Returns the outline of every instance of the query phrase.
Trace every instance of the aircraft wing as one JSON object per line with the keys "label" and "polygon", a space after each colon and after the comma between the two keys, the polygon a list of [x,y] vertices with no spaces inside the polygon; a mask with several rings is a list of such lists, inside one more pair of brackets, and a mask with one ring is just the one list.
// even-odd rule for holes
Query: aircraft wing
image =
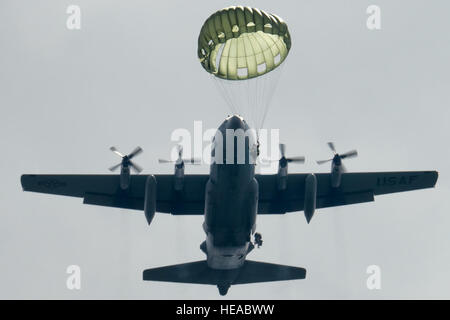
{"label": "aircraft wing", "polygon": [[[38,175],[26,174],[21,177],[22,190],[27,191],[75,197],[83,198],[83,203],[88,204],[121,208],[140,210],[144,210],[144,203],[145,185],[148,175],[132,175],[129,190],[123,191],[120,187],[119,175]],[[184,187],[183,191],[175,191],[173,187],[174,175],[154,175],[157,181],[156,212],[171,213],[175,215],[190,214],[197,214],[201,215],[204,213],[205,191],[205,185],[210,175],[186,175],[184,179]]]}
{"label": "aircraft wing", "polygon": [[[132,175],[129,190],[123,191],[120,187],[119,175],[38,175],[26,174],[21,177],[22,186],[24,191],[28,191],[83,198],[83,203],[88,204],[139,210],[143,210],[144,204],[145,183],[148,175]],[[317,173],[317,193],[316,208],[322,208],[374,201],[374,196],[382,194],[407,191],[434,187],[438,176],[437,171],[415,171],[411,172],[381,172],[359,173],[346,173],[342,175],[341,186],[335,189],[330,186],[330,173]],[[156,212],[169,213],[176,215],[200,215],[204,214],[205,192],[205,186],[210,175],[186,175],[184,179],[184,189],[176,192],[173,187],[174,175],[154,175],[157,181]],[[287,189],[283,191],[277,191],[277,175],[256,175],[259,185],[259,193],[258,214],[282,214],[287,212],[300,211],[304,210],[305,177],[309,174],[289,174]]]}
{"label": "aircraft wing", "polygon": [[[321,173],[315,174],[317,179],[317,191],[316,208],[322,208],[353,204],[374,201],[374,196],[384,194],[408,191],[434,187],[439,174],[435,171],[406,171],[404,172],[372,172],[350,173],[343,173],[340,188],[331,188],[330,178],[331,174],[327,173]],[[277,175],[257,175],[256,178],[259,183],[259,193],[258,214],[282,214],[287,212],[300,211],[304,210],[305,179],[308,174],[289,174],[288,177],[286,190],[280,192],[277,188]]]}

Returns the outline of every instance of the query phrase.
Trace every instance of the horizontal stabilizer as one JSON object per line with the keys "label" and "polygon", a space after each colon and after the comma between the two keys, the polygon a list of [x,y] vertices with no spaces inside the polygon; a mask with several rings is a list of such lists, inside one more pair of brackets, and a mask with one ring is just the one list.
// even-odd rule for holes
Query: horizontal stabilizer
{"label": "horizontal stabilizer", "polygon": [[304,279],[306,276],[306,269],[302,268],[269,263],[252,261],[246,261],[243,267],[241,268],[238,276],[232,284],[241,284],[263,282],[278,281],[289,280]]}
{"label": "horizontal stabilizer", "polygon": [[216,284],[216,279],[221,275],[211,272],[216,270],[210,269],[205,261],[198,261],[175,265],[167,266],[144,270],[143,275],[143,280],[152,281],[178,282],[183,283],[206,284]]}
{"label": "horizontal stabilizer", "polygon": [[218,270],[209,268],[206,261],[197,261],[193,262],[156,268],[148,269],[143,272],[143,280],[152,281],[160,281],[184,283],[203,284],[217,285],[219,288],[224,286],[227,287],[234,284],[243,284],[263,282],[304,279],[307,271],[303,268],[260,262],[250,261],[246,261],[242,267],[238,269],[226,270]]}

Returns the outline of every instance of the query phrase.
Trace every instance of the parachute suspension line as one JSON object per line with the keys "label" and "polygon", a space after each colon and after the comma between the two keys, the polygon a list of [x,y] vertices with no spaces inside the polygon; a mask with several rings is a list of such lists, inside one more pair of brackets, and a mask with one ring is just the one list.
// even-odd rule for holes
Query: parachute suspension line
{"label": "parachute suspension line", "polygon": [[268,83],[267,79],[264,79],[263,90],[263,92],[265,104],[262,109],[261,116],[261,126],[263,126],[266,114],[267,114],[270,101],[269,102],[267,98],[268,90],[272,89],[270,87],[270,85],[268,89],[267,87],[267,83]]}
{"label": "parachute suspension line", "polygon": [[[260,108],[264,108],[264,101],[262,93],[262,86],[264,82],[264,77],[265,76],[256,78],[255,85],[255,105],[256,109],[260,112]],[[260,115],[256,114],[255,115],[255,129],[259,131],[262,127],[262,125],[259,121],[258,116]],[[257,137],[258,139],[259,142],[259,133]]]}
{"label": "parachute suspension line", "polygon": [[[234,104],[233,98],[230,95],[232,94],[227,89],[222,81],[218,81],[218,83],[221,88],[219,91],[224,95],[228,105],[229,105],[232,112],[234,114],[236,113],[238,109],[237,108]],[[222,43],[219,48],[217,53],[216,60],[216,64],[217,72],[219,72],[220,64],[220,60],[222,56],[223,50],[225,46],[225,43]],[[217,82],[218,78],[215,77],[214,78]]]}
{"label": "parachute suspension line", "polygon": [[275,90],[280,76],[283,71],[284,63],[282,63],[270,72],[261,76],[245,80],[226,80],[212,75],[215,85],[233,114],[241,115],[257,133],[257,138],[259,138],[259,131],[264,125]]}
{"label": "parachute suspension line", "polygon": [[[265,75],[267,76],[265,77],[261,77],[262,84],[261,87],[262,92],[261,93],[262,100],[261,104],[261,114],[263,115],[266,111],[267,107],[269,103],[266,98],[267,90],[266,86],[267,84],[267,80],[270,76],[270,73]],[[261,124],[260,123],[261,127],[263,126],[262,122]]]}
{"label": "parachute suspension line", "polygon": [[264,124],[266,117],[268,113],[269,107],[270,104],[277,86],[280,76],[283,71],[284,64],[282,62],[275,71],[274,69],[271,73],[267,74],[272,77],[271,81],[268,81],[269,85],[269,92],[266,100],[264,101],[267,101],[267,104],[264,109],[265,109],[262,115],[261,126]]}
{"label": "parachute suspension line", "polygon": [[220,93],[231,110],[231,111],[233,114],[237,113],[237,109],[234,105],[234,103],[232,97],[231,98],[230,94],[222,80],[218,78],[213,75],[211,75],[213,79],[213,81],[217,89]]}
{"label": "parachute suspension line", "polygon": [[[252,97],[249,93],[247,96],[247,105],[251,105],[251,101]],[[247,92],[251,92],[250,89],[251,83],[249,80],[247,83]],[[253,116],[252,114],[251,116]]]}
{"label": "parachute suspension line", "polygon": [[[255,99],[255,95],[251,93],[254,92],[255,92],[255,88],[254,83],[255,85],[256,81],[250,81],[246,82],[248,83],[248,106],[256,105]],[[256,127],[257,124],[255,120],[255,108],[251,108],[249,107],[250,109],[250,117],[249,121],[254,122],[251,124],[255,126],[254,128],[255,130],[259,129]]]}
{"label": "parachute suspension line", "polygon": [[[257,96],[261,99],[260,100],[257,106],[261,111],[259,115],[258,122],[259,125],[262,129],[263,125],[263,121],[264,115],[269,104],[269,101],[267,101],[266,96],[267,90],[266,85],[268,80],[270,76],[270,71],[269,73],[262,76],[260,80],[261,84],[259,85],[260,91]],[[268,48],[270,45],[267,41],[267,39],[263,38],[263,40],[266,44]],[[259,42],[257,46],[260,46]],[[267,69],[267,65],[266,63],[266,67]]]}
{"label": "parachute suspension line", "polygon": [[[260,81],[259,77],[250,79],[249,84],[248,96],[251,97],[251,101],[249,101],[249,105],[251,112],[251,120],[254,124],[254,128],[253,128],[256,132],[257,141],[259,141],[259,134],[260,124],[258,118],[258,110],[260,102],[258,98],[258,84]],[[253,33],[248,33],[247,35],[250,40],[251,41],[245,42],[249,45],[250,49],[249,51],[254,53],[262,51],[257,39]],[[252,56],[254,57],[249,57],[249,59],[253,59],[255,64],[257,64],[257,60],[256,56]],[[256,67],[257,72],[259,67]]]}

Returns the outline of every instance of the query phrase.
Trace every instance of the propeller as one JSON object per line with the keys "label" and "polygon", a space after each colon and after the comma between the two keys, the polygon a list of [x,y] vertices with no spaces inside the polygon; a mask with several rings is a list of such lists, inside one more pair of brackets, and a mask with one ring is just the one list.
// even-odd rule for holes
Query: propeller
{"label": "propeller", "polygon": [[183,149],[182,145],[177,145],[178,153],[178,158],[175,160],[160,159],[157,161],[161,164],[168,163],[175,163],[176,165],[189,164],[196,165],[200,165],[201,163],[201,159],[195,158],[194,157],[188,158],[183,158]]}
{"label": "propeller", "polygon": [[286,145],[284,144],[279,144],[280,155],[281,155],[280,159],[276,160],[277,159],[270,159],[267,161],[272,162],[278,161],[279,162],[281,167],[285,167],[288,163],[304,163],[305,161],[305,157],[303,156],[289,157],[287,158],[285,154],[286,154]]}
{"label": "propeller", "polygon": [[333,158],[332,158],[325,160],[320,160],[316,161],[319,165],[332,161],[336,163],[338,163],[343,159],[355,157],[358,155],[357,150],[352,150],[342,154],[338,154],[336,150],[335,146],[333,142],[328,142],[328,145],[330,149],[331,149],[334,155]]}
{"label": "propeller", "polygon": [[139,166],[132,162],[131,159],[143,152],[142,148],[141,147],[137,147],[130,153],[131,154],[125,155],[118,151],[116,147],[112,146],[110,150],[122,158],[122,160],[120,163],[109,168],[110,171],[114,171],[118,169],[120,167],[130,167],[138,173],[140,173],[143,169]]}

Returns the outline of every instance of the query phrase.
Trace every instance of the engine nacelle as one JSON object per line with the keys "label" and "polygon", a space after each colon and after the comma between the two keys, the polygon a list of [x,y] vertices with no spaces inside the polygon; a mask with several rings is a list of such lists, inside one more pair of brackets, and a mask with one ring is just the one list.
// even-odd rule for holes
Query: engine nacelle
{"label": "engine nacelle", "polygon": [[312,218],[315,211],[316,206],[317,186],[317,179],[315,175],[313,174],[308,174],[305,180],[305,188],[304,207],[304,211],[305,217],[308,223],[309,223]]}
{"label": "engine nacelle", "polygon": [[184,184],[184,162],[180,163],[182,164],[177,164],[175,165],[174,178],[174,189],[177,191],[179,191],[183,190]]}
{"label": "engine nacelle", "polygon": [[342,165],[335,165],[333,162],[332,166],[331,175],[331,186],[334,188],[339,188],[340,184],[341,184],[341,180],[343,169]]}
{"label": "engine nacelle", "polygon": [[284,166],[279,165],[277,176],[278,191],[279,190],[284,190],[287,188],[288,170],[287,164]]}
{"label": "engine nacelle", "polygon": [[130,175],[130,168],[128,167],[123,167],[121,168],[120,179],[120,186],[122,190],[127,190],[129,187],[131,178]]}
{"label": "engine nacelle", "polygon": [[153,175],[149,175],[146,181],[145,194],[144,207],[144,211],[146,219],[149,225],[154,217],[156,210],[156,193],[157,183],[155,178]]}

